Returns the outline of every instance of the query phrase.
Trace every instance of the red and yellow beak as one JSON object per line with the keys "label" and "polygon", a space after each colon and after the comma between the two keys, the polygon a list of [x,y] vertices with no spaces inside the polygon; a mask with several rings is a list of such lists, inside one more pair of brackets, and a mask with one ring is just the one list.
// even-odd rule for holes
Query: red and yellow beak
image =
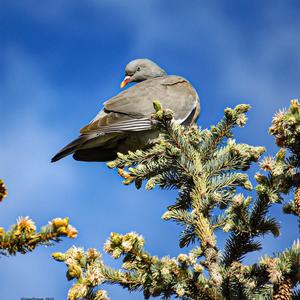
{"label": "red and yellow beak", "polygon": [[131,76],[126,76],[120,85],[121,88],[123,88],[130,82]]}

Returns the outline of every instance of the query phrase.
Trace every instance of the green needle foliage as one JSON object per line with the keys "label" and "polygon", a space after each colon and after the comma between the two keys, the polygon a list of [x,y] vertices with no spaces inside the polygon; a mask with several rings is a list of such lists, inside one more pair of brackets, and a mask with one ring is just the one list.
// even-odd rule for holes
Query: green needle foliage
{"label": "green needle foliage", "polygon": [[[242,261],[248,253],[262,249],[261,242],[264,235],[271,234],[276,237],[280,234],[279,222],[269,214],[270,206],[283,202],[282,195],[296,190],[294,200],[285,206],[284,211],[299,216],[300,190],[299,186],[300,138],[300,124],[299,103],[293,100],[288,111],[279,112],[274,117],[270,133],[276,137],[276,142],[280,149],[275,158],[266,157],[260,164],[264,174],[257,173],[255,177],[257,183],[254,197],[245,195],[240,190],[249,191],[253,188],[246,172],[253,162],[257,162],[266,149],[238,143],[233,138],[233,128],[244,126],[247,120],[245,113],[249,110],[249,105],[238,105],[234,109],[226,108],[223,120],[209,129],[202,130],[194,126],[184,127],[175,123],[171,111],[163,109],[158,101],[154,103],[155,113],[153,120],[161,134],[154,146],[149,149],[120,154],[116,160],[109,163],[109,167],[118,169],[126,184],[134,183],[138,189],[146,181],[146,189],[150,190],[157,186],[163,189],[178,189],[178,195],[173,205],[168,207],[162,218],[174,221],[183,228],[178,242],[182,248],[192,244],[193,248],[187,253],[182,253],[173,258],[167,257],[158,258],[145,251],[143,237],[133,232],[124,235],[112,233],[103,250],[116,259],[123,257],[123,264],[121,270],[115,270],[105,265],[99,252],[94,249],[89,249],[85,252],[80,248],[73,247],[65,253],[54,253],[52,258],[66,263],[68,280],[76,279],[68,294],[68,299],[89,299],[100,300],[109,299],[107,293],[98,287],[104,283],[117,284],[130,291],[142,290],[145,298],[156,297],[168,299],[172,296],[182,299],[232,300],[237,299],[299,299],[300,261],[300,243],[296,240],[293,245],[284,252],[261,258],[254,265],[247,265]],[[218,247],[216,234],[219,229],[229,235],[223,250]]]}
{"label": "green needle foliage", "polygon": [[[3,227],[0,227],[0,255],[14,255],[17,253],[21,253],[23,254],[27,252],[32,251],[39,245],[50,245],[54,242],[59,242],[62,237],[66,236],[70,238],[75,238],[77,235],[77,231],[74,227],[69,224],[69,218],[56,218],[49,222],[48,225],[42,227],[38,233],[36,230],[35,222],[28,217],[19,217],[16,224],[12,225],[8,231],[5,231]],[[7,195],[7,190],[3,182],[0,178],[0,203]]]}

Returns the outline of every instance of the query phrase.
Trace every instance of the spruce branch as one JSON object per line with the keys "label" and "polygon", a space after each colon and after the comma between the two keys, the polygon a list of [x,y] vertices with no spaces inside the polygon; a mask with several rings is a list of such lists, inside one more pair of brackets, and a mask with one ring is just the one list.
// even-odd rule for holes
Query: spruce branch
{"label": "spruce branch", "polygon": [[[260,163],[261,171],[255,175],[256,183],[252,196],[242,194],[253,189],[251,181],[246,172],[252,164],[258,161],[266,149],[239,143],[234,140],[233,128],[245,126],[249,105],[239,105],[232,109],[225,109],[224,118],[215,126],[202,130],[196,126],[185,127],[177,124],[171,111],[163,109],[159,102],[154,103],[155,112],[153,122],[160,133],[159,138],[147,149],[117,155],[117,159],[107,164],[111,168],[117,168],[119,175],[123,177],[125,185],[134,183],[139,189],[144,181],[147,191],[155,188],[179,190],[174,204],[168,207],[162,218],[173,221],[182,226],[182,230],[179,243],[181,248],[193,244],[190,252],[180,254],[174,258],[153,256],[144,250],[144,237],[132,232],[124,235],[112,233],[103,249],[115,259],[122,258],[124,263],[119,271],[105,265],[99,252],[92,248],[85,252],[79,248],[71,248],[65,253],[54,253],[52,257],[67,264],[67,278],[75,281],[69,292],[69,299],[109,299],[101,284],[117,284],[131,291],[142,290],[145,298],[156,297],[168,299],[172,296],[182,299],[232,300],[237,299],[296,299],[300,270],[299,241],[286,250],[273,256],[265,256],[253,265],[245,265],[243,259],[248,253],[262,249],[261,238],[268,233],[276,237],[281,233],[278,221],[269,212],[272,205],[283,203],[283,195],[295,190],[294,200],[285,205],[285,212],[299,215],[300,165],[299,150],[300,130],[299,103],[293,100],[289,109],[278,113],[273,120],[270,133],[276,137],[276,143],[281,147],[275,157],[265,157]],[[223,251],[217,246],[216,230],[222,230],[229,234]],[[91,250],[96,255],[94,260],[89,258]]]}
{"label": "spruce branch", "polygon": [[[20,253],[24,254],[27,252],[32,251],[39,245],[51,245],[55,242],[59,242],[63,236],[64,237],[75,238],[77,235],[77,230],[73,226],[69,224],[69,218],[56,218],[49,222],[48,225],[42,227],[39,233],[36,229],[36,226],[33,220],[28,217],[19,217],[16,223],[11,226],[9,230],[5,231],[4,227],[0,227],[0,255],[16,255],[16,253]],[[7,191],[3,181],[0,178],[0,202],[6,197]]]}
{"label": "spruce branch", "polygon": [[297,186],[294,198],[294,209],[293,209],[296,214],[300,217],[300,185],[298,186]]}
{"label": "spruce branch", "polygon": [[294,214],[300,217],[300,138],[300,105],[298,100],[292,100],[288,110],[279,111],[273,118],[272,125],[269,130],[271,135],[275,136],[276,143],[280,148],[275,158],[269,166],[272,180],[276,182],[279,191],[285,194],[289,193],[293,188],[295,192],[293,203],[288,204],[285,208],[285,212]]}
{"label": "spruce branch", "polygon": [[294,99],[295,100],[291,100],[289,109],[280,111],[275,115],[272,121],[272,125],[269,130],[271,135],[275,136],[277,145],[282,148],[286,148],[297,155],[299,155],[300,147],[300,125],[299,127],[300,119],[300,108],[298,100]]}
{"label": "spruce branch", "polygon": [[224,118],[216,125],[211,127],[210,133],[210,137],[208,142],[202,150],[207,150],[204,152],[210,153],[210,150],[216,149],[220,144],[224,138],[228,138],[232,137],[232,129],[237,126],[241,127],[245,125],[247,121],[245,114],[250,108],[250,105],[245,104],[237,105],[234,109],[226,108],[224,112]]}
{"label": "spruce branch", "polygon": [[3,181],[3,180],[0,179],[0,202],[2,202],[7,195],[7,190],[5,185]]}
{"label": "spruce branch", "polygon": [[14,255],[18,252],[23,254],[29,251],[33,251],[38,245],[51,245],[55,242],[59,242],[63,236],[64,237],[75,238],[77,235],[77,231],[74,227],[69,224],[68,218],[60,219],[62,218],[56,218],[49,222],[49,225],[43,226],[39,232],[36,229],[35,223],[28,217],[19,217],[16,224],[12,225],[8,231],[5,231],[3,227],[0,227],[0,253],[3,255]]}
{"label": "spruce branch", "polygon": [[[232,172],[238,170],[247,170],[251,163],[257,161],[265,149],[261,147],[254,147],[244,144],[237,144],[233,139],[227,139],[225,146],[219,147],[225,138],[232,137],[232,129],[236,126],[243,126],[246,121],[245,113],[250,107],[246,105],[240,105],[233,109],[226,109],[224,119],[216,126],[212,126],[210,130],[204,130],[190,136],[184,127],[177,124],[173,121],[171,112],[162,110],[161,105],[155,105],[157,111],[153,118],[157,121],[157,125],[161,132],[161,141],[159,145],[164,146],[160,150],[160,159],[155,162],[153,160],[134,163],[135,168],[130,168],[127,173],[131,183],[136,180],[142,181],[148,178],[147,189],[152,188],[157,185],[163,188],[170,187],[179,188],[179,195],[176,206],[171,206],[164,216],[165,219],[172,219],[184,225],[185,228],[182,233],[180,245],[184,246],[198,239],[201,243],[206,261],[204,265],[208,269],[213,284],[220,285],[221,281],[219,262],[219,252],[216,246],[216,242],[211,222],[211,212],[217,206],[224,209],[229,205],[234,195],[237,187],[243,187],[248,190],[253,188],[246,174]],[[133,154],[119,155],[117,162],[110,163],[110,166],[125,166],[132,162]]]}
{"label": "spruce branch", "polygon": [[[227,265],[236,260],[240,260],[247,252],[260,249],[260,244],[252,241],[258,236],[270,232],[277,237],[279,233],[279,225],[275,219],[271,218],[267,215],[269,209],[273,203],[280,203],[282,199],[281,193],[287,194],[291,189],[296,188],[294,201],[287,204],[284,209],[285,212],[297,215],[298,199],[298,193],[297,184],[299,176],[299,160],[298,143],[300,135],[297,129],[300,123],[299,112],[299,102],[292,100],[290,109],[286,111],[281,111],[275,115],[270,129],[270,133],[276,136],[276,141],[278,145],[289,149],[293,153],[289,158],[285,149],[281,148],[276,155],[276,157],[266,157],[260,162],[260,166],[263,171],[268,171],[267,176],[257,172],[255,178],[258,183],[256,187],[257,197],[250,212],[248,228],[243,234],[233,234],[227,243],[224,261]],[[238,245],[244,245],[241,247],[235,247]]]}
{"label": "spruce branch", "polygon": [[290,295],[292,292],[292,288],[297,285],[300,281],[300,243],[297,239],[294,243],[291,248],[289,248],[282,252],[277,254],[272,257],[266,256],[259,260],[259,264],[266,270],[268,274],[269,280],[274,286],[275,291],[278,285],[288,280],[290,287]]}
{"label": "spruce branch", "polygon": [[[135,233],[130,233],[123,235],[112,233],[109,239],[104,246],[104,250],[116,259],[122,256],[123,260],[122,270],[115,270],[105,265],[102,260],[101,255],[96,249],[89,249],[85,252],[80,248],[72,247],[65,253],[53,253],[53,258],[58,261],[64,262],[68,269],[66,275],[69,281],[75,279],[76,281],[69,291],[68,299],[96,299],[99,292],[97,288],[101,283],[117,284],[131,291],[143,288],[144,296],[146,300],[152,296],[161,296],[167,298],[174,293],[178,298],[189,299],[212,299],[213,290],[206,290],[207,280],[202,276],[203,267],[196,263],[199,251],[193,251],[189,255],[181,254],[176,258],[164,257],[160,259],[156,256],[152,256],[144,250],[144,239]],[[106,293],[103,299],[109,299]],[[100,290],[102,294],[104,290]]]}

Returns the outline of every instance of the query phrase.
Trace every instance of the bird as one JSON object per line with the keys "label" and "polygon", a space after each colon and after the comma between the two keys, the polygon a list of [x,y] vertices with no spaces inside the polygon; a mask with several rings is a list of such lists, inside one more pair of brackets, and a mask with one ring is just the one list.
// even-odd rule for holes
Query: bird
{"label": "bird", "polygon": [[174,114],[174,121],[179,124],[186,125],[193,124],[198,118],[200,111],[200,99],[195,89],[188,80],[180,76],[173,75],[169,75],[158,65],[149,59],[144,58],[142,59],[136,59],[128,63],[125,68],[125,77],[119,87],[123,88],[130,83],[136,83],[136,84],[124,90],[115,96],[104,102],[103,107],[93,120],[81,129],[79,137],[72,141],[59,151],[50,161],[55,162],[71,154],[76,161],[88,161],[105,162],[113,160],[117,157],[118,152],[126,154],[129,151],[141,150],[146,148],[153,143],[159,134],[153,123],[152,115],[155,111],[152,104],[156,100],[160,102],[163,108],[172,110]]}

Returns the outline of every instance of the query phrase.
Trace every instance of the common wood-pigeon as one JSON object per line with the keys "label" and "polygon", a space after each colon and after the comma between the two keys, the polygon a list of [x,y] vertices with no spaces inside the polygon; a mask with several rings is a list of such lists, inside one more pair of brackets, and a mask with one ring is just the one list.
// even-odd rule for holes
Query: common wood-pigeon
{"label": "common wood-pigeon", "polygon": [[118,152],[124,153],[145,148],[155,140],[159,134],[153,125],[151,115],[155,112],[153,106],[153,101],[158,100],[162,105],[164,109],[171,109],[174,113],[174,118],[176,122],[184,125],[188,125],[195,122],[200,112],[200,104],[198,94],[191,84],[185,78],[174,75],[167,75],[165,71],[152,61],[148,59],[136,59],[127,64],[125,71],[125,78],[121,84],[121,88],[131,82],[137,82],[137,84],[131,87],[106,101],[103,108],[90,123],[80,130],[80,136],[74,140],[62,149],[50,161],[55,162],[68,155],[73,154],[73,159],[81,161],[107,161],[115,159]]}

